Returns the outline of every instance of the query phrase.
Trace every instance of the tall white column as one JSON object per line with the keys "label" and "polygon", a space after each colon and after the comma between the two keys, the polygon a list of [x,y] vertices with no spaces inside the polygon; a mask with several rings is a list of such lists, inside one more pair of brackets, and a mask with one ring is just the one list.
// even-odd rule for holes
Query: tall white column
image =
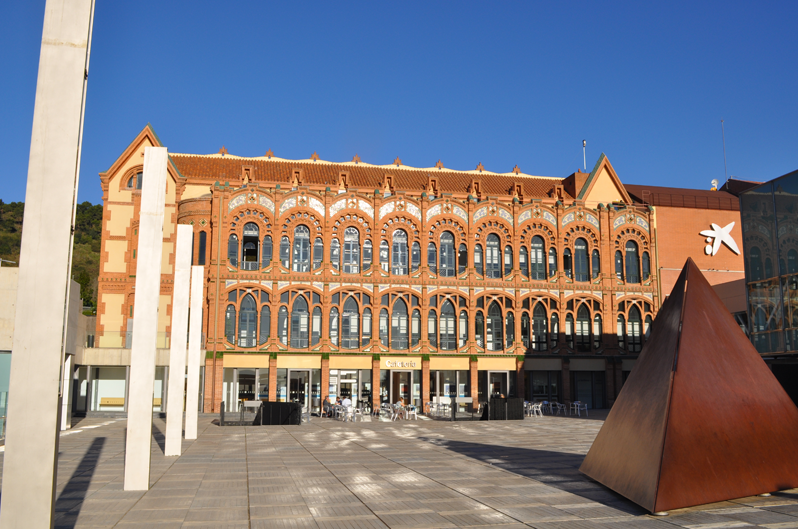
{"label": "tall white column", "polygon": [[188,355],[188,371],[186,405],[185,438],[191,440],[197,438],[199,380],[200,366],[202,360],[201,353],[202,314],[204,297],[204,266],[192,266],[189,334]]}
{"label": "tall white column", "polygon": [[175,267],[172,303],[170,359],[166,409],[167,419],[165,442],[165,456],[181,456],[183,425],[183,396],[185,377],[189,303],[193,227],[189,225],[178,225],[175,255]]}
{"label": "tall white column", "polygon": [[145,147],[142,196],[141,200],[134,306],[134,326],[132,338],[125,459],[124,490],[148,490],[149,478],[152,432],[153,397],[157,340],[157,330],[162,256],[164,207],[168,157],[166,147]]}
{"label": "tall white column", "polygon": [[82,130],[94,4],[93,0],[46,0],[34,110],[22,237],[7,417],[8,421],[0,505],[0,527],[51,527],[53,522],[59,431],[59,393],[62,349],[71,261],[72,235],[79,171]]}
{"label": "tall white column", "polygon": [[64,431],[71,428],[72,387],[73,369],[73,355],[66,355],[63,366],[62,379],[60,426],[60,430]]}

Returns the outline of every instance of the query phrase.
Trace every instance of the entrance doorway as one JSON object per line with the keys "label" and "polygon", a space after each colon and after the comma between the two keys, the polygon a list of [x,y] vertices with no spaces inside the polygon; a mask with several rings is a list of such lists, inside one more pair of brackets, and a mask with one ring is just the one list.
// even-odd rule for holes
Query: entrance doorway
{"label": "entrance doorway", "polygon": [[498,397],[500,396],[509,397],[509,373],[506,371],[488,371],[489,397]]}
{"label": "entrance doorway", "polygon": [[412,403],[411,396],[411,391],[413,380],[412,371],[401,371],[393,370],[391,373],[391,403],[397,403],[401,397],[406,405]]}
{"label": "entrance doorway", "polygon": [[309,387],[310,381],[310,372],[307,370],[289,370],[289,402],[299,402],[302,406],[303,412],[307,412],[308,410],[310,395]]}

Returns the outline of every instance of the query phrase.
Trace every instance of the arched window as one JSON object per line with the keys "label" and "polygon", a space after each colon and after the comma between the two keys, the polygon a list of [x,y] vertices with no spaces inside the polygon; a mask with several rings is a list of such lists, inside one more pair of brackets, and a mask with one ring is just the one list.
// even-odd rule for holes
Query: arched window
{"label": "arched window", "polygon": [[651,330],[652,319],[650,315],[645,316],[644,325],[644,335],[646,342],[650,336]]}
{"label": "arched window", "polygon": [[443,350],[455,350],[457,347],[457,337],[455,324],[456,318],[455,319],[456,313],[453,304],[448,300],[443,303],[441,308],[440,319],[440,348]]}
{"label": "arched window", "polygon": [[576,328],[576,347],[579,352],[588,352],[591,350],[590,335],[590,311],[584,303],[579,306],[577,311]]}
{"label": "arched window", "polygon": [[385,273],[389,272],[389,246],[387,240],[382,240],[380,244],[380,264],[381,268]]}
{"label": "arched window", "polygon": [[411,258],[411,272],[415,272],[419,270],[420,264],[420,244],[416,241],[412,243]]}
{"label": "arched window", "polygon": [[291,315],[291,324],[290,337],[291,347],[300,348],[308,348],[308,343],[309,321],[308,304],[304,296],[300,295],[295,298]]}
{"label": "arched window", "polygon": [[296,227],[294,231],[293,254],[293,272],[308,272],[310,268],[310,243],[309,230],[304,224]]}
{"label": "arched window", "polygon": [[[266,235],[263,239],[262,248],[262,267],[264,268],[270,266],[272,258],[273,252],[273,248],[272,239],[270,235]],[[201,235],[200,241],[201,247],[203,244],[203,238]],[[204,254],[202,258],[204,265]]]}
{"label": "arched window", "polygon": [[406,303],[401,299],[397,299],[393,307],[391,322],[391,347],[396,350],[403,350],[408,348],[408,311]]}
{"label": "arched window", "polygon": [[439,275],[442,277],[454,277],[456,274],[455,261],[454,238],[452,234],[448,231],[441,234],[440,241],[440,264]]}
{"label": "arched window", "polygon": [[478,347],[484,347],[485,342],[484,337],[484,319],[482,311],[477,311],[475,318],[475,336]]}
{"label": "arched window", "polygon": [[513,312],[508,312],[505,317],[505,325],[506,347],[510,348],[512,346],[515,340],[515,336],[514,333],[515,329],[514,316]]}
{"label": "arched window", "polygon": [[760,248],[756,246],[751,248],[750,255],[750,259],[751,281],[761,281],[764,277],[762,261],[762,254]]}
{"label": "arched window", "polygon": [[623,273],[623,257],[621,251],[615,251],[615,273],[617,281],[623,281],[624,276]]}
{"label": "arched window", "polygon": [[766,278],[770,278],[774,277],[773,270],[772,262],[770,257],[766,257],[765,261],[765,265],[764,269]]}
{"label": "arched window", "polygon": [[531,241],[530,250],[530,276],[532,280],[546,280],[546,266],[543,239],[539,236],[534,236]]}
{"label": "arched window", "polygon": [[287,236],[283,236],[281,239],[280,250],[280,259],[281,263],[284,268],[289,268],[290,252],[290,242]]}
{"label": "arched window", "polygon": [[319,343],[321,335],[322,317],[321,308],[317,305],[313,310],[312,316],[311,335],[311,341],[310,345],[313,346],[317,345]]}
{"label": "arched window", "polygon": [[372,330],[372,313],[370,308],[366,307],[363,311],[362,320],[362,338],[361,342],[363,347],[368,346],[370,343],[371,334]]}
{"label": "arched window", "polygon": [[258,256],[259,232],[259,228],[257,224],[249,222],[243,226],[242,253],[242,269],[247,270],[257,270],[259,261]]}
{"label": "arched window", "polygon": [[256,343],[257,309],[255,300],[251,294],[246,294],[241,303],[238,328],[238,347],[254,347]]}
{"label": "arched window", "polygon": [[412,314],[411,329],[411,346],[416,346],[420,343],[421,327],[421,315],[419,309],[414,309]]}
{"label": "arched window", "polygon": [[364,240],[363,249],[363,259],[362,270],[369,270],[371,266],[372,262],[372,244],[371,240]]}
{"label": "arched window", "polygon": [[331,342],[333,346],[338,346],[339,342],[339,312],[337,307],[333,307],[330,311],[329,320],[329,333]]}
{"label": "arched window", "polygon": [[589,269],[587,245],[586,239],[581,238],[577,238],[574,244],[574,276],[576,281],[581,282],[585,282],[589,280]]}
{"label": "arched window", "polygon": [[625,319],[623,315],[619,314],[617,318],[617,331],[618,346],[621,348],[625,348],[625,342],[624,338],[625,334]]}
{"label": "arched window", "polygon": [[525,350],[531,349],[531,335],[530,337],[531,330],[529,314],[527,311],[523,311],[521,318],[521,339]]}
{"label": "arched window", "polygon": [[356,274],[360,273],[360,254],[359,231],[353,227],[347,227],[344,233],[343,273]]}
{"label": "arched window", "polygon": [[230,234],[228,241],[228,263],[234,267],[238,267],[238,238],[236,234]]}
{"label": "arched window", "polygon": [[330,258],[331,266],[336,270],[340,270],[340,244],[339,239],[335,238],[331,240],[330,249]]}
{"label": "arched window", "polygon": [[313,269],[315,270],[320,269],[323,259],[324,248],[323,241],[320,237],[316,237],[314,241],[313,254]]}
{"label": "arched window", "polygon": [[287,314],[287,309],[285,306],[281,306],[278,312],[278,327],[277,329],[279,341],[284,345],[287,345],[288,341]]}
{"label": "arched window", "polygon": [[143,172],[139,172],[134,176],[130,177],[126,184],[127,189],[137,189],[141,190],[143,183]]}
{"label": "arched window", "polygon": [[500,252],[500,241],[497,235],[493,234],[489,234],[486,240],[486,256],[485,260],[486,270],[486,277],[491,278],[501,278],[502,276]]}
{"label": "arched window", "polygon": [[559,339],[559,321],[557,313],[552,312],[551,319],[550,333],[551,347],[552,349],[556,347],[558,343]]}
{"label": "arched window", "polygon": [[626,283],[640,283],[639,261],[638,254],[638,245],[633,241],[627,241],[625,248],[625,254],[626,267],[625,265],[626,279]]}
{"label": "arched window", "polygon": [[428,245],[428,250],[427,263],[430,273],[437,273],[437,252],[436,248],[435,243],[431,242]]}
{"label": "arched window", "polygon": [[487,317],[486,335],[487,349],[497,351],[503,349],[503,327],[504,323],[501,309],[498,303],[494,300],[491,304],[488,310]]}
{"label": "arched window", "polygon": [[795,249],[791,249],[787,251],[787,257],[786,274],[793,274],[798,273],[798,253]]}
{"label": "arched window", "polygon": [[204,231],[200,231],[199,234],[198,253],[198,257],[197,264],[201,266],[206,264],[206,259],[207,233]]}
{"label": "arched window", "polygon": [[568,247],[563,252],[563,270],[566,277],[573,280],[573,261],[571,251]]}
{"label": "arched window", "polygon": [[574,348],[574,320],[573,315],[569,313],[566,315],[565,330],[566,342],[569,348]]}
{"label": "arched window", "polygon": [[460,243],[458,251],[458,274],[462,274],[466,272],[468,257],[467,245]]}
{"label": "arched window", "polygon": [[602,326],[602,319],[599,314],[595,314],[593,322],[593,336],[594,348],[598,349],[601,345],[602,341],[602,335],[603,331]]}
{"label": "arched window", "polygon": [[404,230],[398,229],[393,232],[392,241],[392,274],[397,275],[406,275],[408,272],[408,253],[407,234]]}
{"label": "arched window", "polygon": [[231,304],[227,306],[225,317],[225,334],[226,340],[230,343],[235,344],[236,311],[235,305]]}
{"label": "arched window", "polygon": [[519,252],[519,264],[521,273],[523,277],[529,277],[528,257],[528,253],[526,247],[522,246]]}
{"label": "arched window", "polygon": [[380,340],[382,345],[386,347],[390,346],[389,323],[389,317],[387,309],[383,308],[380,312],[379,325]]}
{"label": "arched window", "polygon": [[468,339],[468,317],[466,311],[461,311],[459,318],[459,330],[458,345],[460,348],[465,347]]}
{"label": "arched window", "polygon": [[260,345],[266,343],[270,336],[271,318],[270,312],[270,308],[268,304],[265,304],[261,306],[260,315],[259,338],[258,343]]}
{"label": "arched window", "polygon": [[437,317],[436,313],[434,309],[430,309],[428,315],[428,340],[431,347],[437,347]]}
{"label": "arched window", "polygon": [[592,279],[598,279],[600,272],[600,255],[598,249],[593,249],[591,258],[592,272]]}
{"label": "arched window", "polygon": [[504,251],[504,275],[507,276],[512,273],[513,265],[513,253],[511,245],[506,245]]}
{"label": "arched window", "polygon": [[354,297],[349,296],[344,304],[342,321],[341,336],[342,343],[341,347],[347,349],[355,349],[359,347],[359,316],[358,305]]}
{"label": "arched window", "polygon": [[557,252],[555,248],[551,247],[549,250],[548,255],[549,277],[553,277],[557,275],[558,269],[558,265]]}
{"label": "arched window", "polygon": [[632,306],[628,314],[629,319],[628,322],[628,347],[630,352],[640,352],[642,345],[642,337],[641,327],[642,321],[640,312],[637,306]]}
{"label": "arched window", "polygon": [[483,252],[481,244],[476,244],[474,250],[474,265],[476,273],[480,275],[484,275],[483,264]]}
{"label": "arched window", "polygon": [[[532,333],[533,337],[531,349],[541,351],[547,350],[548,341],[546,308],[542,302],[538,302],[534,307],[532,321]],[[553,320],[555,315],[553,314]]]}
{"label": "arched window", "polygon": [[642,256],[641,262],[642,266],[642,280],[647,281],[650,276],[650,260],[648,252],[643,251]]}

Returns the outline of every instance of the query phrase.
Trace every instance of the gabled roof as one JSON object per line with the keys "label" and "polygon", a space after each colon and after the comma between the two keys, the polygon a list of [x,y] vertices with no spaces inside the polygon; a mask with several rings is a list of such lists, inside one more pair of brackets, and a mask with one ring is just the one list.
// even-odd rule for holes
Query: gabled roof
{"label": "gabled roof", "polygon": [[[121,165],[134,153],[146,139],[153,146],[160,147],[164,147],[164,145],[150,123],[148,123],[114,162],[109,169],[102,173],[100,173],[101,177],[116,172]],[[171,168],[181,177],[183,176],[169,154],[169,160]]]}
{"label": "gabled roof", "polygon": [[[578,193],[576,198],[582,200],[589,201],[591,192],[596,186],[599,181],[604,178],[609,178],[611,184],[615,187],[624,203],[631,205],[632,201],[625,189],[617,174],[604,153],[601,154],[581,189]],[[600,196],[594,201],[603,201]]]}

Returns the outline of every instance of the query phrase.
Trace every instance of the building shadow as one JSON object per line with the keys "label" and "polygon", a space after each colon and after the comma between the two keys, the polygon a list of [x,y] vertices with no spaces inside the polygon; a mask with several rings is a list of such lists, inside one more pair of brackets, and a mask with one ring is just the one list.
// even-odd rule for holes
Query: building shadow
{"label": "building shadow", "polygon": [[420,437],[419,439],[456,453],[524,477],[532,479],[543,484],[613,508],[632,515],[649,514],[646,510],[601,484],[578,471],[586,455],[534,449],[485,444]]}
{"label": "building shadow", "polygon": [[69,526],[69,521],[76,521],[76,517],[84,501],[104,445],[106,441],[105,436],[94,439],[55,502],[55,516],[68,511],[71,515],[69,519],[56,524],[60,526]]}

